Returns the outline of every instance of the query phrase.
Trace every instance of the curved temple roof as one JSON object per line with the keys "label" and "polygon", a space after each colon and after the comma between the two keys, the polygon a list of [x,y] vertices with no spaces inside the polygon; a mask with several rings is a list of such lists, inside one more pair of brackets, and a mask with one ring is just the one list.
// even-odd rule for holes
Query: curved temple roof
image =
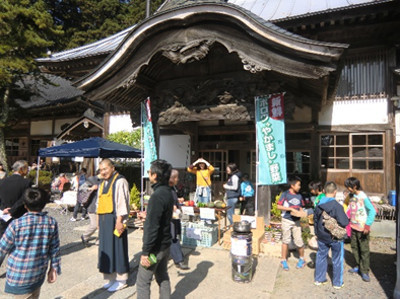
{"label": "curved temple roof", "polygon": [[[300,0],[227,0],[225,4],[239,7],[245,12],[253,14],[253,16],[269,22],[277,22],[297,18],[343,10],[351,9],[355,7],[371,5],[384,2],[389,2],[394,0]],[[128,34],[137,26],[134,25],[126,29],[111,36],[90,44],[72,49],[53,54],[49,57],[36,59],[40,63],[50,63],[67,61],[111,53],[117,48]],[[224,1],[167,0],[160,8],[158,12],[174,9],[187,5],[203,3],[225,3]]]}
{"label": "curved temple roof", "polygon": [[189,58],[198,60],[206,56],[211,46],[215,43],[223,45],[229,53],[235,52],[242,62],[244,69],[253,72],[272,70],[285,75],[308,79],[318,79],[328,75],[336,70],[336,65],[344,50],[348,45],[310,40],[291,33],[235,6],[222,3],[200,3],[160,12],[134,28],[115,51],[92,73],[76,82],[78,87],[87,91],[93,100],[105,98],[115,98],[119,100],[121,93],[141,96],[135,92],[128,92],[133,88],[140,87],[137,82],[139,73],[143,67],[149,65],[150,61],[157,53],[161,53],[176,64],[183,64],[187,62],[186,58],[180,55],[189,49],[197,52],[200,56]]}

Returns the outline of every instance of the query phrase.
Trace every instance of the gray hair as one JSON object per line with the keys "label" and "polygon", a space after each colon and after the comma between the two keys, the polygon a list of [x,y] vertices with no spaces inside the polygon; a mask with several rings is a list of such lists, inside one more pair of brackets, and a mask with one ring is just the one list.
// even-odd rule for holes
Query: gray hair
{"label": "gray hair", "polygon": [[15,172],[19,171],[20,169],[27,168],[28,166],[28,165],[27,161],[23,160],[19,160],[15,162],[12,166],[12,170]]}

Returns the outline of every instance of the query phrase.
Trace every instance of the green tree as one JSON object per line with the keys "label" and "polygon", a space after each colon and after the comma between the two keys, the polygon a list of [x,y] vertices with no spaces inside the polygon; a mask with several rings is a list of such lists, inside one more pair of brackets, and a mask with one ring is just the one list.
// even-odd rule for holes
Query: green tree
{"label": "green tree", "polygon": [[36,1],[22,0],[2,0],[0,3],[0,162],[7,166],[7,161],[5,151],[4,128],[6,127],[10,114],[13,109],[12,98],[13,100],[22,87],[17,84],[23,76],[30,74],[35,76],[39,75],[38,68],[34,59],[45,55],[49,47],[53,45],[53,39],[63,33],[61,29],[54,25],[52,16],[49,13],[45,2],[41,0]]}
{"label": "green tree", "polygon": [[[145,18],[145,12],[146,0],[136,0],[132,1],[114,0],[46,0],[55,23],[61,26],[65,33],[64,37],[54,46],[53,50],[57,51],[80,46],[89,43],[94,42],[123,30],[133,25],[138,23]],[[154,12],[161,4],[164,0],[156,0],[151,2],[151,10]]]}
{"label": "green tree", "polygon": [[138,129],[132,132],[122,131],[120,131],[107,135],[107,139],[111,141],[116,142],[130,146],[139,149],[141,148],[141,129]]}

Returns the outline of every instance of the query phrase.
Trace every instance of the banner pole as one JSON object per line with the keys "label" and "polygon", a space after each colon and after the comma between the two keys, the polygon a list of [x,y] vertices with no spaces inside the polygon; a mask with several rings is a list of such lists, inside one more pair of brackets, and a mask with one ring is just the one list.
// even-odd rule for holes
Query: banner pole
{"label": "banner pole", "polygon": [[143,213],[144,207],[144,178],[143,180],[144,176],[144,152],[143,129],[144,131],[143,124],[143,103],[141,103],[141,210]]}
{"label": "banner pole", "polygon": [[256,116],[257,111],[256,107],[257,103],[257,97],[255,97],[254,100],[255,118],[256,144],[255,152],[256,154],[256,159],[255,163],[256,171],[256,179],[255,202],[255,215],[257,218],[258,214],[258,200],[259,174],[259,149],[258,151],[259,145],[258,141],[257,126],[257,114]]}

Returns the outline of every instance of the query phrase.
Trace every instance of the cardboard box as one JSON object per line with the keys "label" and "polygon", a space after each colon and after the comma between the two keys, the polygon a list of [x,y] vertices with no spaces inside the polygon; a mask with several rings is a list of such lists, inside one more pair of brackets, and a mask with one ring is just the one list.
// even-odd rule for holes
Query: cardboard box
{"label": "cardboard box", "polygon": [[[260,247],[261,243],[264,238],[265,231],[264,228],[264,218],[262,217],[252,217],[255,218],[255,228],[251,229],[252,234],[252,254],[257,255],[260,253]],[[230,250],[231,244],[231,235],[233,231],[232,227],[231,229],[230,229],[224,233],[223,240],[223,248],[225,249]],[[233,215],[233,222],[241,222],[243,216],[244,220],[250,216]]]}

